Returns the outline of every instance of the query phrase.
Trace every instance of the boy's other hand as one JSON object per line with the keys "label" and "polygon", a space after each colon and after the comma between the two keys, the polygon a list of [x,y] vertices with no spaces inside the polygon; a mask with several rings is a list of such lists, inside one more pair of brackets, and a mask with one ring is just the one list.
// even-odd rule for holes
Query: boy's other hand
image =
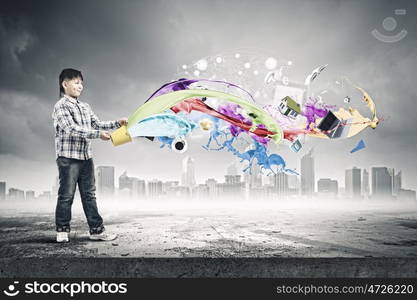
{"label": "boy's other hand", "polygon": [[105,141],[109,140],[111,138],[109,133],[106,131],[102,131],[100,134],[100,139],[104,140]]}
{"label": "boy's other hand", "polygon": [[128,118],[123,118],[117,121],[119,122],[120,126],[126,126],[128,123]]}

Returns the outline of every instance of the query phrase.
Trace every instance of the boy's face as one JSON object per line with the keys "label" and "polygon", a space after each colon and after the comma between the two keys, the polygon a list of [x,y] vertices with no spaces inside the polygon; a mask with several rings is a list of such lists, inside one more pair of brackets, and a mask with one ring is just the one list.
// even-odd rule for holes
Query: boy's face
{"label": "boy's face", "polygon": [[64,80],[62,84],[66,95],[67,95],[74,98],[78,98],[80,95],[83,89],[83,82],[80,77],[79,79],[77,76],[77,78],[69,79]]}

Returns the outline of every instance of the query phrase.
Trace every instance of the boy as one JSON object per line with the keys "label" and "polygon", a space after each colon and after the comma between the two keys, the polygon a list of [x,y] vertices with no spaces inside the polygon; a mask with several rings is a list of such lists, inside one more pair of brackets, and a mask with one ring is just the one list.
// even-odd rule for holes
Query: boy
{"label": "boy", "polygon": [[110,139],[110,135],[107,130],[115,129],[127,124],[127,117],[116,121],[100,121],[87,103],[78,100],[83,88],[83,77],[80,71],[73,69],[64,69],[59,76],[59,86],[61,99],[55,104],[52,116],[55,129],[55,140],[56,158],[59,174],[59,186],[55,218],[56,220],[57,242],[68,242],[69,238],[71,214],[71,208],[77,183],[79,189],[83,207],[90,230],[90,239],[107,241],[116,239],[117,235],[107,233],[103,225],[103,220],[98,212],[95,194],[95,179],[91,148],[91,139],[99,138],[106,141]]}

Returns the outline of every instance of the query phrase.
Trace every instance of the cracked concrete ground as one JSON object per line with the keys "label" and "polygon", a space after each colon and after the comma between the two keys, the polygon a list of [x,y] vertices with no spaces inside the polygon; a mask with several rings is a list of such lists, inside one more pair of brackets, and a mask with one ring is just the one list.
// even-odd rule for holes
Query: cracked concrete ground
{"label": "cracked concrete ground", "polygon": [[212,257],[216,258],[241,257],[283,257],[349,257],[417,257],[417,203],[335,202],[236,202],[227,203],[215,202],[211,203],[185,202],[147,202],[138,203],[116,202],[98,204],[104,219],[107,230],[119,234],[118,240],[107,242],[93,242],[88,239],[88,230],[84,216],[79,203],[74,204],[70,243],[62,244],[55,243],[54,220],[54,203],[39,203],[34,205],[2,203],[0,217],[0,258],[63,257],[79,258],[90,257],[165,257],[169,258],[184,257]]}

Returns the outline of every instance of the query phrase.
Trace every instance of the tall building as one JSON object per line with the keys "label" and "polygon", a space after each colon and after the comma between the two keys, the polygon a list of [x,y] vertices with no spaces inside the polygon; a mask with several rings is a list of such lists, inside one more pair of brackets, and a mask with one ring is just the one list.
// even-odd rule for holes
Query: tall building
{"label": "tall building", "polygon": [[300,190],[300,181],[299,176],[295,175],[290,175],[288,176],[288,180],[289,194],[292,195],[298,195]]}
{"label": "tall building", "polygon": [[314,166],[313,149],[310,150],[310,151],[301,158],[301,195],[310,196],[314,195],[315,189],[315,175]]}
{"label": "tall building", "polygon": [[13,188],[9,188],[9,190],[8,194],[9,200],[14,201],[18,201],[25,200],[25,195],[24,191],[19,189]]}
{"label": "tall building", "polygon": [[370,194],[369,179],[369,172],[365,169],[363,169],[362,178],[362,193],[363,197],[368,198]]}
{"label": "tall building", "polygon": [[35,200],[35,192],[31,190],[27,191],[26,190],[25,195],[26,201],[31,201]]}
{"label": "tall building", "polygon": [[127,173],[127,171],[124,171],[119,177],[119,190],[126,189],[132,190],[132,186],[133,178],[128,176]]}
{"label": "tall building", "polygon": [[241,182],[241,175],[225,175],[225,183],[228,184],[240,184]]}
{"label": "tall building", "polygon": [[113,196],[114,194],[114,190],[115,172],[114,167],[110,166],[98,166],[97,169],[97,184],[98,192],[100,196]]}
{"label": "tall building", "polygon": [[193,191],[193,198],[196,197],[194,198],[200,199],[204,199],[208,197],[209,195],[209,187],[205,184],[200,184],[196,186]]}
{"label": "tall building", "polygon": [[250,189],[254,189],[261,188],[262,186],[262,176],[261,167],[257,164],[254,163],[251,168],[251,170],[247,170],[244,175],[244,179],[247,187]]}
{"label": "tall building", "polygon": [[162,181],[156,180],[158,179],[155,179],[148,182],[148,193],[149,197],[154,198],[156,198],[162,195],[162,191],[163,185]]}
{"label": "tall building", "polygon": [[6,182],[0,182],[0,201],[2,201],[6,199]]}
{"label": "tall building", "polygon": [[391,198],[392,196],[392,181],[393,179],[390,173],[390,170],[386,167],[373,167],[372,170],[372,196],[378,199],[384,199]]}
{"label": "tall building", "polygon": [[210,178],[206,180],[205,184],[207,185],[208,189],[208,196],[212,198],[214,198],[218,196],[218,194],[217,181],[215,179],[211,178]]}
{"label": "tall building", "polygon": [[282,199],[287,197],[289,193],[288,177],[290,177],[285,173],[276,173],[278,174],[274,174],[271,178],[272,191],[277,194],[279,199]]}
{"label": "tall building", "polygon": [[395,196],[399,196],[400,192],[400,191],[402,188],[402,173],[400,170],[395,176],[394,174],[393,183],[393,195]]}
{"label": "tall building", "polygon": [[168,200],[182,200],[187,199],[191,197],[192,190],[188,187],[177,185],[176,185],[168,188],[164,194],[164,196],[166,196]]}
{"label": "tall building", "polygon": [[240,184],[241,182],[241,175],[238,175],[238,173],[237,168],[235,163],[231,163],[233,164],[229,165],[226,171],[225,179],[225,183],[228,184]]}
{"label": "tall building", "polygon": [[180,186],[180,182],[178,181],[168,181],[163,183],[162,189],[162,193],[170,200],[180,199],[187,198],[190,194],[191,190],[187,187]]}
{"label": "tall building", "polygon": [[233,183],[229,182],[230,183],[220,183],[216,185],[217,191],[218,189],[218,195],[222,198],[227,198],[236,200],[240,200],[244,198],[244,191],[245,191],[244,187],[244,183],[239,181],[240,182],[234,182],[233,180]]}
{"label": "tall building", "polygon": [[395,173],[395,169],[393,168],[388,168],[388,173],[390,174],[391,178],[392,194],[394,194],[394,183]]}
{"label": "tall building", "polygon": [[195,176],[195,172],[194,159],[188,156],[187,156],[183,159],[182,164],[182,171],[181,182],[182,186],[189,187],[190,189],[194,187],[196,184]]}
{"label": "tall building", "polygon": [[173,190],[174,190],[179,186],[179,182],[177,181],[167,181],[163,183],[163,187],[162,191],[164,194],[168,194]]}
{"label": "tall building", "polygon": [[300,181],[299,176],[295,175],[289,175],[288,178],[288,184],[290,189],[294,189],[299,190],[300,188]]}
{"label": "tall building", "polygon": [[345,170],[345,192],[348,197],[353,198],[360,198],[361,194],[361,169],[354,167],[351,169]]}
{"label": "tall building", "polygon": [[220,194],[222,197],[238,199],[242,199],[243,198],[245,183],[241,181],[241,175],[238,175],[238,171],[236,166],[235,163],[231,163],[233,164],[229,165],[226,171],[225,179],[225,183],[221,184],[218,184],[217,187],[219,188]]}
{"label": "tall building", "polygon": [[132,180],[131,196],[133,199],[144,198],[146,195],[146,185],[145,180],[141,180],[137,178],[131,178]]}
{"label": "tall building", "polygon": [[134,200],[136,200],[139,198],[144,198],[146,195],[146,185],[145,181],[138,178],[133,177],[129,177],[127,174],[127,170],[120,175],[118,179],[119,183],[119,191],[123,191],[124,190],[128,192],[128,197],[129,197]]}
{"label": "tall building", "polygon": [[323,178],[318,180],[317,189],[318,193],[320,197],[334,197],[338,195],[338,184],[337,180],[333,180],[329,178]]}

